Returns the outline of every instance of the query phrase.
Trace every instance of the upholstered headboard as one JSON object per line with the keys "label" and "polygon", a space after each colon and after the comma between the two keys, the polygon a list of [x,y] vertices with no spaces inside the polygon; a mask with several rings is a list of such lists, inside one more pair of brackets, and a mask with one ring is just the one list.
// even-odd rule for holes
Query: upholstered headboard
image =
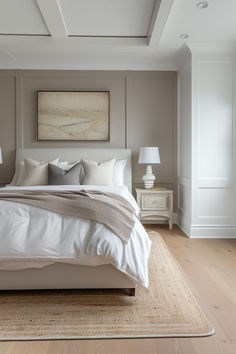
{"label": "upholstered headboard", "polygon": [[59,157],[61,161],[75,162],[81,159],[93,160],[100,162],[108,159],[115,158],[122,160],[126,160],[125,177],[124,176],[125,186],[126,184],[131,192],[132,190],[132,186],[131,151],[130,149],[110,148],[26,148],[22,149],[18,149],[16,155],[16,164],[24,160],[24,158],[29,158],[34,159],[38,161],[47,161],[51,159]]}

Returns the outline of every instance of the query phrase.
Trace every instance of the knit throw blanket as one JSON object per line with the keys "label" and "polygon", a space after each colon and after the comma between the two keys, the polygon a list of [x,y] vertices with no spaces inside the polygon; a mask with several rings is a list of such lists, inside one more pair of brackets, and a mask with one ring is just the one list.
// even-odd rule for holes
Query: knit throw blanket
{"label": "knit throw blanket", "polygon": [[63,215],[78,217],[87,219],[101,223],[108,227],[121,239],[125,242],[128,242],[135,223],[135,211],[129,202],[124,198],[112,193],[105,193],[94,190],[65,191],[43,190],[7,190],[0,192],[0,200],[2,200],[30,205]]}

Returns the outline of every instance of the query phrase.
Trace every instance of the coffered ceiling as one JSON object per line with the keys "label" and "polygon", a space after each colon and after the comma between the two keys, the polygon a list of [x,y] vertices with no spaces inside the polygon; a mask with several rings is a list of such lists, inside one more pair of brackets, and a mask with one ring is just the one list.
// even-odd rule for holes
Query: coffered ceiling
{"label": "coffered ceiling", "polygon": [[85,1],[81,0],[77,1],[73,0],[60,0],[60,6],[63,16],[66,29],[69,36],[91,36],[100,37],[104,36],[113,37],[147,37],[150,23],[155,3],[155,0],[103,0],[98,1],[90,0]]}
{"label": "coffered ceiling", "polygon": [[49,32],[42,16],[40,12],[38,7],[37,2],[30,0],[0,0],[0,34],[3,35],[49,35]]}
{"label": "coffered ceiling", "polygon": [[[174,57],[185,41],[190,46],[198,43],[219,42],[236,43],[236,23],[235,19],[236,7],[236,0],[208,0],[208,8],[201,10],[196,6],[199,1],[195,0],[38,0],[0,0],[0,68],[75,69],[138,69],[145,69],[175,70]],[[186,33],[189,37],[183,41],[180,37],[181,33]]]}

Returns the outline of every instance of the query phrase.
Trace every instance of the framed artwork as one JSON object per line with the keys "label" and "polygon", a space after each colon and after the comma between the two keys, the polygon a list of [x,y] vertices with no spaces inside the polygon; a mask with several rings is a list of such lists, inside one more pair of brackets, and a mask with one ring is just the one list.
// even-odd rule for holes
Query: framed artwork
{"label": "framed artwork", "polygon": [[109,91],[37,91],[37,141],[44,141],[110,141],[110,95]]}

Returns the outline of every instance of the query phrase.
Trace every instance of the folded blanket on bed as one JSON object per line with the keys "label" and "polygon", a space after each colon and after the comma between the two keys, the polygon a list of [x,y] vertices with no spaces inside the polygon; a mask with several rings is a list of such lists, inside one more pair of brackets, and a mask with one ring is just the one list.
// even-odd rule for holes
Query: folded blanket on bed
{"label": "folded blanket on bed", "polygon": [[0,199],[12,202],[21,203],[45,209],[59,214],[84,218],[101,223],[107,226],[120,238],[127,243],[128,242],[135,223],[135,211],[129,202],[125,199],[112,193],[105,193],[98,191],[85,190],[73,191],[67,190],[63,191],[45,190],[8,190],[0,192]]}

